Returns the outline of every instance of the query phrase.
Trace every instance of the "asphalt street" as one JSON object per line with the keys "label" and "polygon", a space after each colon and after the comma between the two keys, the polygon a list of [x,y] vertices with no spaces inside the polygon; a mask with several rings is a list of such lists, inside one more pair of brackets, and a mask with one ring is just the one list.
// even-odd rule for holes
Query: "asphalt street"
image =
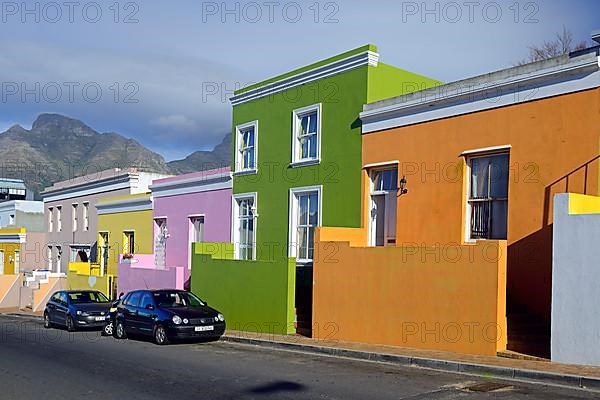
{"label": "asphalt street", "polygon": [[178,344],[162,348],[148,341],[131,339],[119,341],[109,337],[102,337],[99,332],[83,332],[69,333],[61,329],[44,330],[41,321],[27,318],[0,316],[0,400],[104,399],[269,399],[432,399],[580,399],[599,398],[600,394],[540,385],[511,382],[438,372],[429,370],[267,349],[252,346],[220,342]]}

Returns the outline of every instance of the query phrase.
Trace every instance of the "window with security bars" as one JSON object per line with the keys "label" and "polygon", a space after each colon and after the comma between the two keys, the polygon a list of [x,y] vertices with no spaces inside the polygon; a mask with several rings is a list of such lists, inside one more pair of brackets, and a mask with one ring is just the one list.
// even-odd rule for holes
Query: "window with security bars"
{"label": "window with security bars", "polygon": [[470,213],[469,223],[470,239],[474,240],[481,239],[488,239],[505,240],[507,236],[509,166],[509,153],[504,153],[469,157],[470,175],[470,182],[468,202]]}

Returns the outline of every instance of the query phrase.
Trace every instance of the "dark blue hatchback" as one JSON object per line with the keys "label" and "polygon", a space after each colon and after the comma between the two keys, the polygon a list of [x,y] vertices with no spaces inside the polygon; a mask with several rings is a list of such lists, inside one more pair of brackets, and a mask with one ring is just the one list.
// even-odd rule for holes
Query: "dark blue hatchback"
{"label": "dark blue hatchback", "polygon": [[55,325],[60,325],[66,327],[68,331],[73,331],[79,328],[103,328],[112,303],[107,298],[102,292],[86,290],[82,291],[70,290],[72,291],[60,291],[53,294],[47,304],[44,313],[44,324],[45,328],[50,328]]}
{"label": "dark blue hatchback", "polygon": [[115,318],[114,336],[118,339],[124,339],[129,334],[138,334],[152,336],[157,344],[164,345],[175,339],[208,338],[220,338],[225,332],[225,320],[223,315],[209,306],[192,293],[181,290],[139,290],[128,293],[117,307]]}

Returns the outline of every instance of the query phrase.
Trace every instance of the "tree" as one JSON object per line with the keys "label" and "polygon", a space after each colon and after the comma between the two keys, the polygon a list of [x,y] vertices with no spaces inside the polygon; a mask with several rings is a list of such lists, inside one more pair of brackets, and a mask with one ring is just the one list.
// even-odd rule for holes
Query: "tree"
{"label": "tree", "polygon": [[568,54],[573,51],[584,49],[588,46],[586,41],[582,41],[574,45],[574,41],[572,32],[564,27],[562,33],[556,33],[555,38],[550,41],[546,41],[541,45],[535,45],[528,47],[529,51],[529,56],[525,59],[519,62],[517,65],[522,65],[533,62],[540,61],[566,54]]}

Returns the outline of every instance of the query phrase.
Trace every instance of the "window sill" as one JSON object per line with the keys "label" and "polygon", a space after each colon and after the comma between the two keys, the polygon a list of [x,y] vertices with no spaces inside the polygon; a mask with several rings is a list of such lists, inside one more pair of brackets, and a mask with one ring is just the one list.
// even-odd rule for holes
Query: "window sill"
{"label": "window sill", "polygon": [[233,176],[238,176],[253,175],[258,173],[257,169],[250,169],[246,170],[242,170],[233,172]]}
{"label": "window sill", "polygon": [[292,168],[296,168],[306,166],[316,165],[320,164],[321,160],[319,159],[309,159],[305,160],[295,161],[288,165]]}

